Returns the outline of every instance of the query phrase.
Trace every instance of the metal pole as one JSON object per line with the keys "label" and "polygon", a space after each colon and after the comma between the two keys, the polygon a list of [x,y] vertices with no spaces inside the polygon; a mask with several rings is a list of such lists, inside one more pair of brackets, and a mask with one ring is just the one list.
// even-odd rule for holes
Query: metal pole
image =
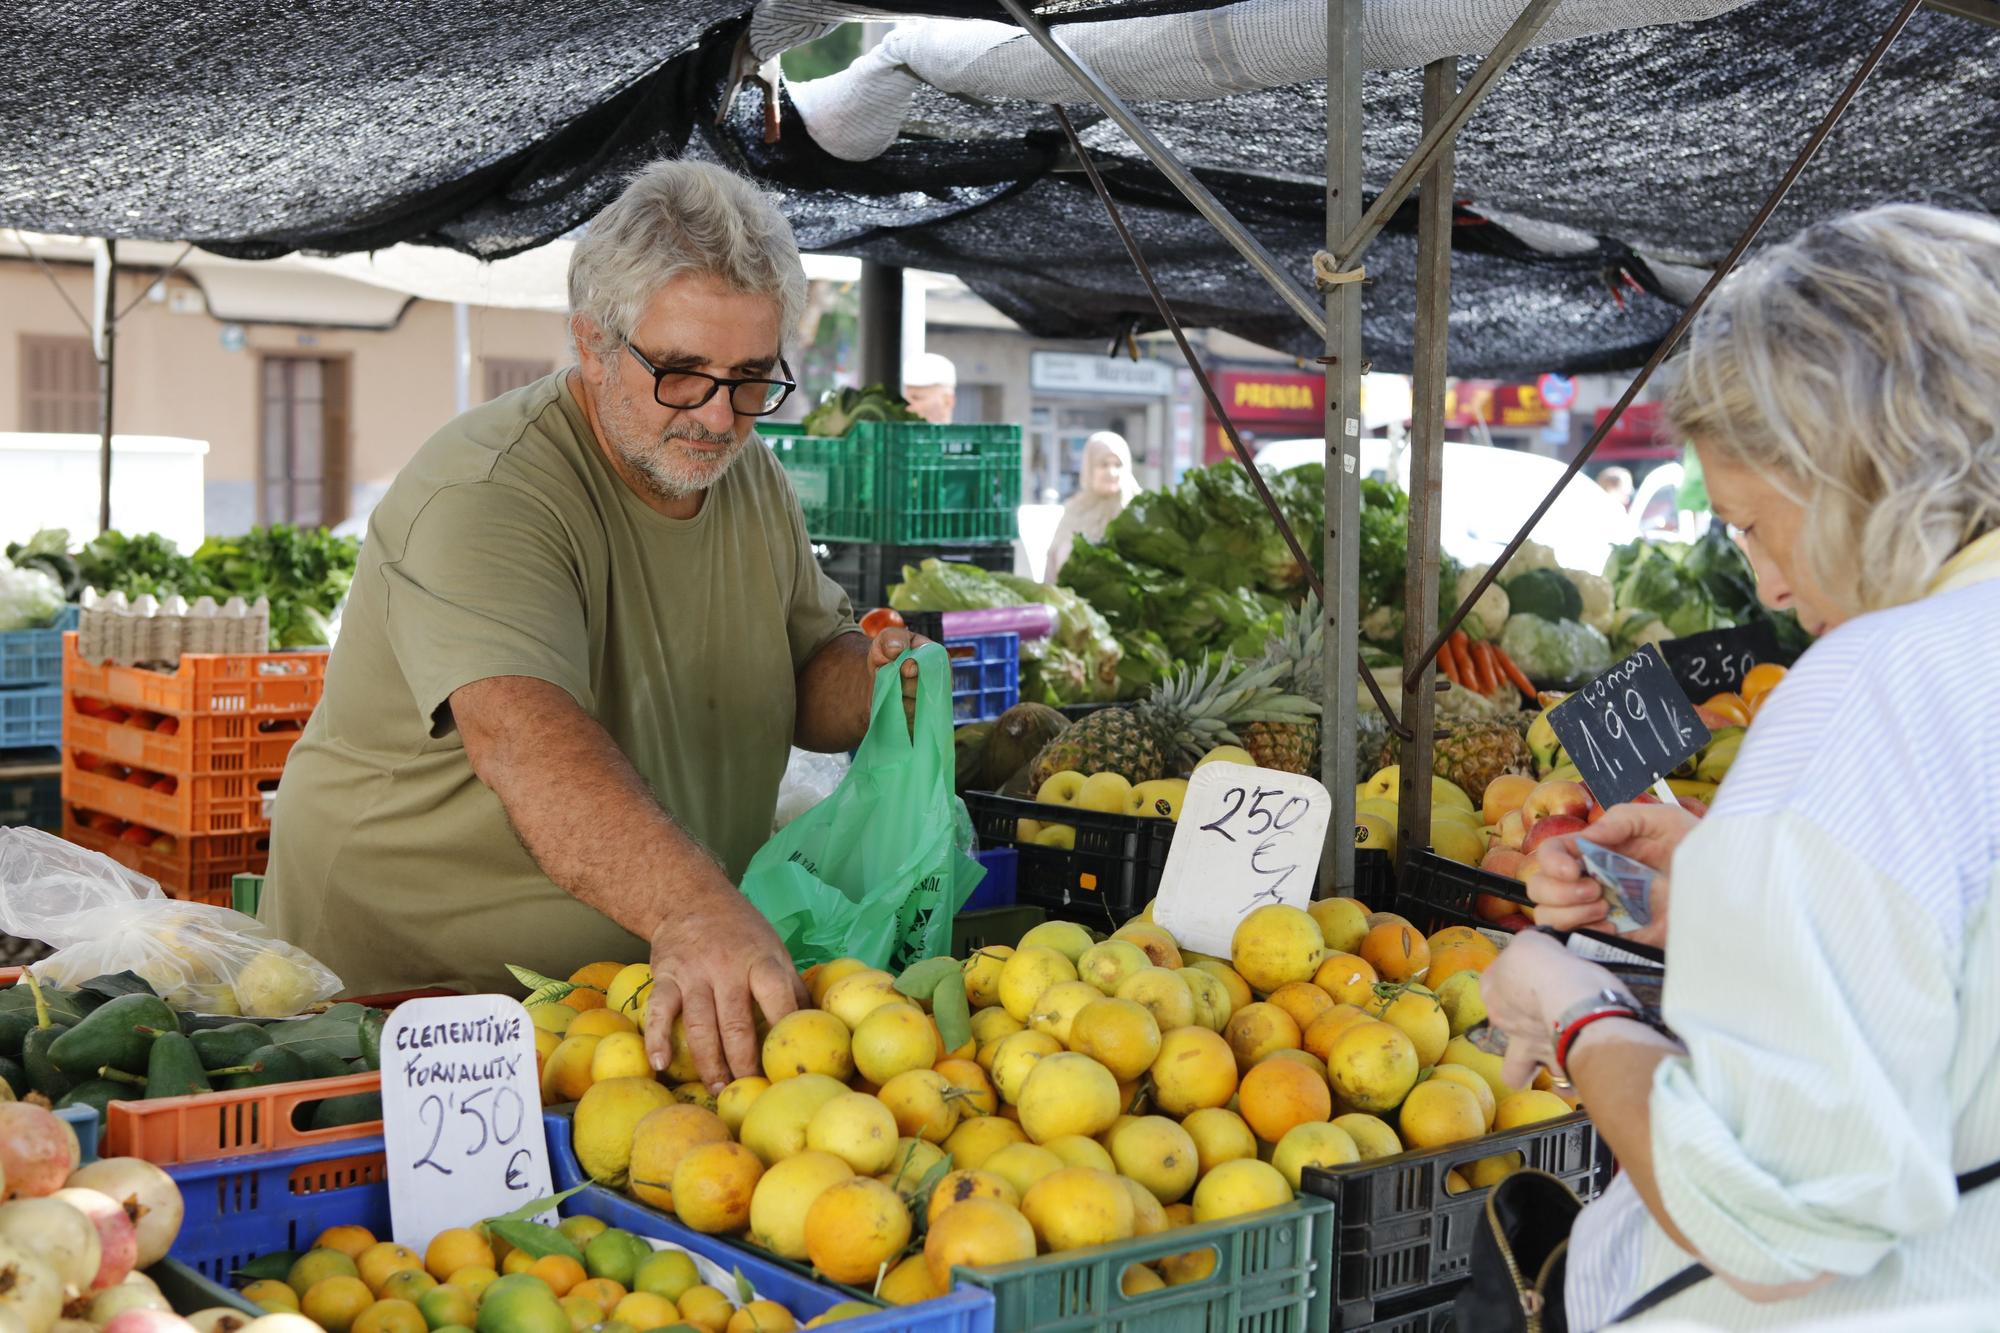
{"label": "metal pole", "polygon": [[[1309,291],[1296,281],[1280,263],[1135,115],[1109,84],[1084,64],[1019,0],[999,0],[1002,6],[1078,83],[1090,97],[1123,130],[1187,200],[1245,258],[1300,318],[1316,333],[1327,334],[1327,324]],[[1357,50],[1355,96],[1358,100],[1359,55]],[[1336,5],[1347,0],[1330,0]]]}
{"label": "metal pole", "polygon": [[[1448,136],[1423,179],[1419,200],[1416,312],[1413,355],[1413,420],[1409,493],[1408,554],[1405,594],[1406,624],[1403,639],[1405,657],[1413,659],[1422,652],[1435,627],[1439,605],[1442,456],[1445,417],[1454,153]],[[1397,843],[1399,859],[1430,845],[1430,827],[1435,667],[1430,663],[1413,678],[1406,676],[1400,712],[1409,733],[1402,741]],[[1457,83],[1457,60],[1450,57],[1425,66],[1422,116],[1428,132],[1447,120]]]}
{"label": "metal pole", "polygon": [[99,528],[100,534],[111,529],[111,496],[113,457],[116,297],[118,269],[115,239],[104,240],[104,260],[102,289],[99,293],[102,325],[99,332],[100,428],[100,479]]}
{"label": "metal pole", "polygon": [[471,340],[469,322],[469,306],[463,302],[456,302],[453,307],[454,325],[454,368],[456,413],[462,414],[470,410],[472,403],[471,379],[472,371]]}
{"label": "metal pole", "polygon": [[1750,248],[1796,180],[1813,159],[1924,0],[1906,0],[1729,252],[1660,342],[1602,422],[1596,428],[1561,477],[1441,627],[1419,660],[1406,663],[1406,678],[1434,659],[1446,638],[1455,631],[1588,460],[1693,323],[1702,306]]}
{"label": "metal pole", "polygon": [[[1343,685],[1343,664],[1355,661],[1359,651],[1359,443],[1361,364],[1361,283],[1349,281],[1331,284],[1325,291],[1324,350],[1326,465],[1324,486],[1325,692],[1321,722],[1322,749],[1321,778],[1331,794],[1332,817],[1322,862],[1321,892],[1350,893],[1355,885],[1353,841],[1358,714],[1356,690]],[[1327,55],[1326,240],[1329,247],[1354,227],[1362,213],[1362,38],[1363,0],[1328,0]]]}
{"label": "metal pole", "polygon": [[1332,251],[1337,269],[1347,270],[1439,157],[1449,155],[1460,130],[1503,73],[1540,32],[1561,0],[1531,0],[1448,106],[1434,118],[1426,116],[1424,133],[1415,150],[1368,209],[1358,224]]}
{"label": "metal pole", "polygon": [[893,390],[901,389],[903,353],[903,271],[900,267],[863,260],[859,292],[860,377],[862,384],[882,384]]}

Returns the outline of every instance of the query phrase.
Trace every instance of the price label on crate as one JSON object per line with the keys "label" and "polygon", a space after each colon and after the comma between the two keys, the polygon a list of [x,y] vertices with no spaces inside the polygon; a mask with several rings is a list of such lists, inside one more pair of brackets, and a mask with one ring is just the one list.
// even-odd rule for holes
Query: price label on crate
{"label": "price label on crate", "polygon": [[1739,691],[1745,676],[1757,663],[1775,661],[1780,653],[1774,628],[1768,621],[1665,641],[1661,646],[1674,678],[1692,702],[1700,703],[1718,693]]}
{"label": "price label on crate", "polygon": [[498,1216],[553,1193],[540,1105],[532,1022],[520,1002],[497,994],[411,1000],[392,1010],[381,1037],[382,1101],[393,1228],[396,1241],[422,1254],[435,1234],[475,1218]]}
{"label": "price label on crate", "polygon": [[1230,763],[1213,763],[1195,771],[1174,832],[1154,911],[1154,920],[1187,949],[1227,958],[1236,927],[1251,910],[1277,902],[1305,908],[1317,877],[1331,811],[1330,795],[1318,781],[1306,776]]}
{"label": "price label on crate", "polygon": [[1593,796],[1605,808],[1634,799],[1695,754],[1712,738],[1655,645],[1647,644],[1558,704],[1548,715],[1553,730]]}

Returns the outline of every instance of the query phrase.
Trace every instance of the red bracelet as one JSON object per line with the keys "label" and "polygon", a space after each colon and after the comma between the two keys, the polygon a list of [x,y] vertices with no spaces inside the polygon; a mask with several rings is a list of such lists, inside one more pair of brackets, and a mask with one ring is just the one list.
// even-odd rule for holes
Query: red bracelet
{"label": "red bracelet", "polygon": [[1626,1007],[1608,1006],[1585,1013],[1571,1022],[1557,1034],[1554,1049],[1556,1060],[1554,1073],[1566,1079],[1568,1054],[1576,1039],[1585,1028],[1602,1019],[1613,1018],[1637,1019],[1638,1015]]}

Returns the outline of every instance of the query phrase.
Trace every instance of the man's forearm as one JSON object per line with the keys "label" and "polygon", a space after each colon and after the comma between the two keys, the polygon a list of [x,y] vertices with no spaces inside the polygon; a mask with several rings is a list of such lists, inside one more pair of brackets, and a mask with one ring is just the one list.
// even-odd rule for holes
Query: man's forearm
{"label": "man's forearm", "polygon": [[867,732],[873,701],[873,676],[868,666],[870,639],[862,633],[848,633],[836,637],[820,649],[797,675],[794,743],[801,749],[824,753],[840,753],[855,748]]}
{"label": "man's forearm", "polygon": [[545,874],[563,889],[642,939],[652,939],[669,904],[660,886],[674,884],[676,893],[700,892],[704,886],[731,887],[710,854],[669,816],[607,733],[561,689],[536,679],[509,677],[480,681],[454,692],[452,706],[476,774],[498,796],[515,831]]}

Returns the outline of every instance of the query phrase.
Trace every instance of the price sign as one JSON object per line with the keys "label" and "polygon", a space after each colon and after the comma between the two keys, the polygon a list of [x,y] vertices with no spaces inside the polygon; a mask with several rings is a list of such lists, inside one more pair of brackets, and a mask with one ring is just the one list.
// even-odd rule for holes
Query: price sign
{"label": "price sign", "polygon": [[1712,738],[1655,645],[1647,644],[1558,704],[1548,715],[1551,726],[1594,797],[1605,807],[1632,800],[1696,753]]}
{"label": "price sign", "polygon": [[1191,779],[1164,870],[1153,918],[1188,949],[1227,958],[1236,926],[1252,909],[1281,902],[1302,908],[1309,902],[1317,876],[1332,805],[1326,789],[1311,777],[1236,764],[1216,763],[1199,768]]}
{"label": "price sign", "polygon": [[1778,660],[1779,652],[1775,629],[1767,620],[1752,624],[1670,640],[1661,645],[1675,680],[1691,700],[1698,703],[1720,692],[1737,692],[1749,670],[1758,663]]}
{"label": "price sign", "polygon": [[422,1254],[437,1232],[466,1224],[466,1219],[498,1216],[553,1193],[543,1129],[531,1021],[520,1002],[497,994],[411,1000],[392,1010],[380,1040],[385,1143],[395,1241]]}

